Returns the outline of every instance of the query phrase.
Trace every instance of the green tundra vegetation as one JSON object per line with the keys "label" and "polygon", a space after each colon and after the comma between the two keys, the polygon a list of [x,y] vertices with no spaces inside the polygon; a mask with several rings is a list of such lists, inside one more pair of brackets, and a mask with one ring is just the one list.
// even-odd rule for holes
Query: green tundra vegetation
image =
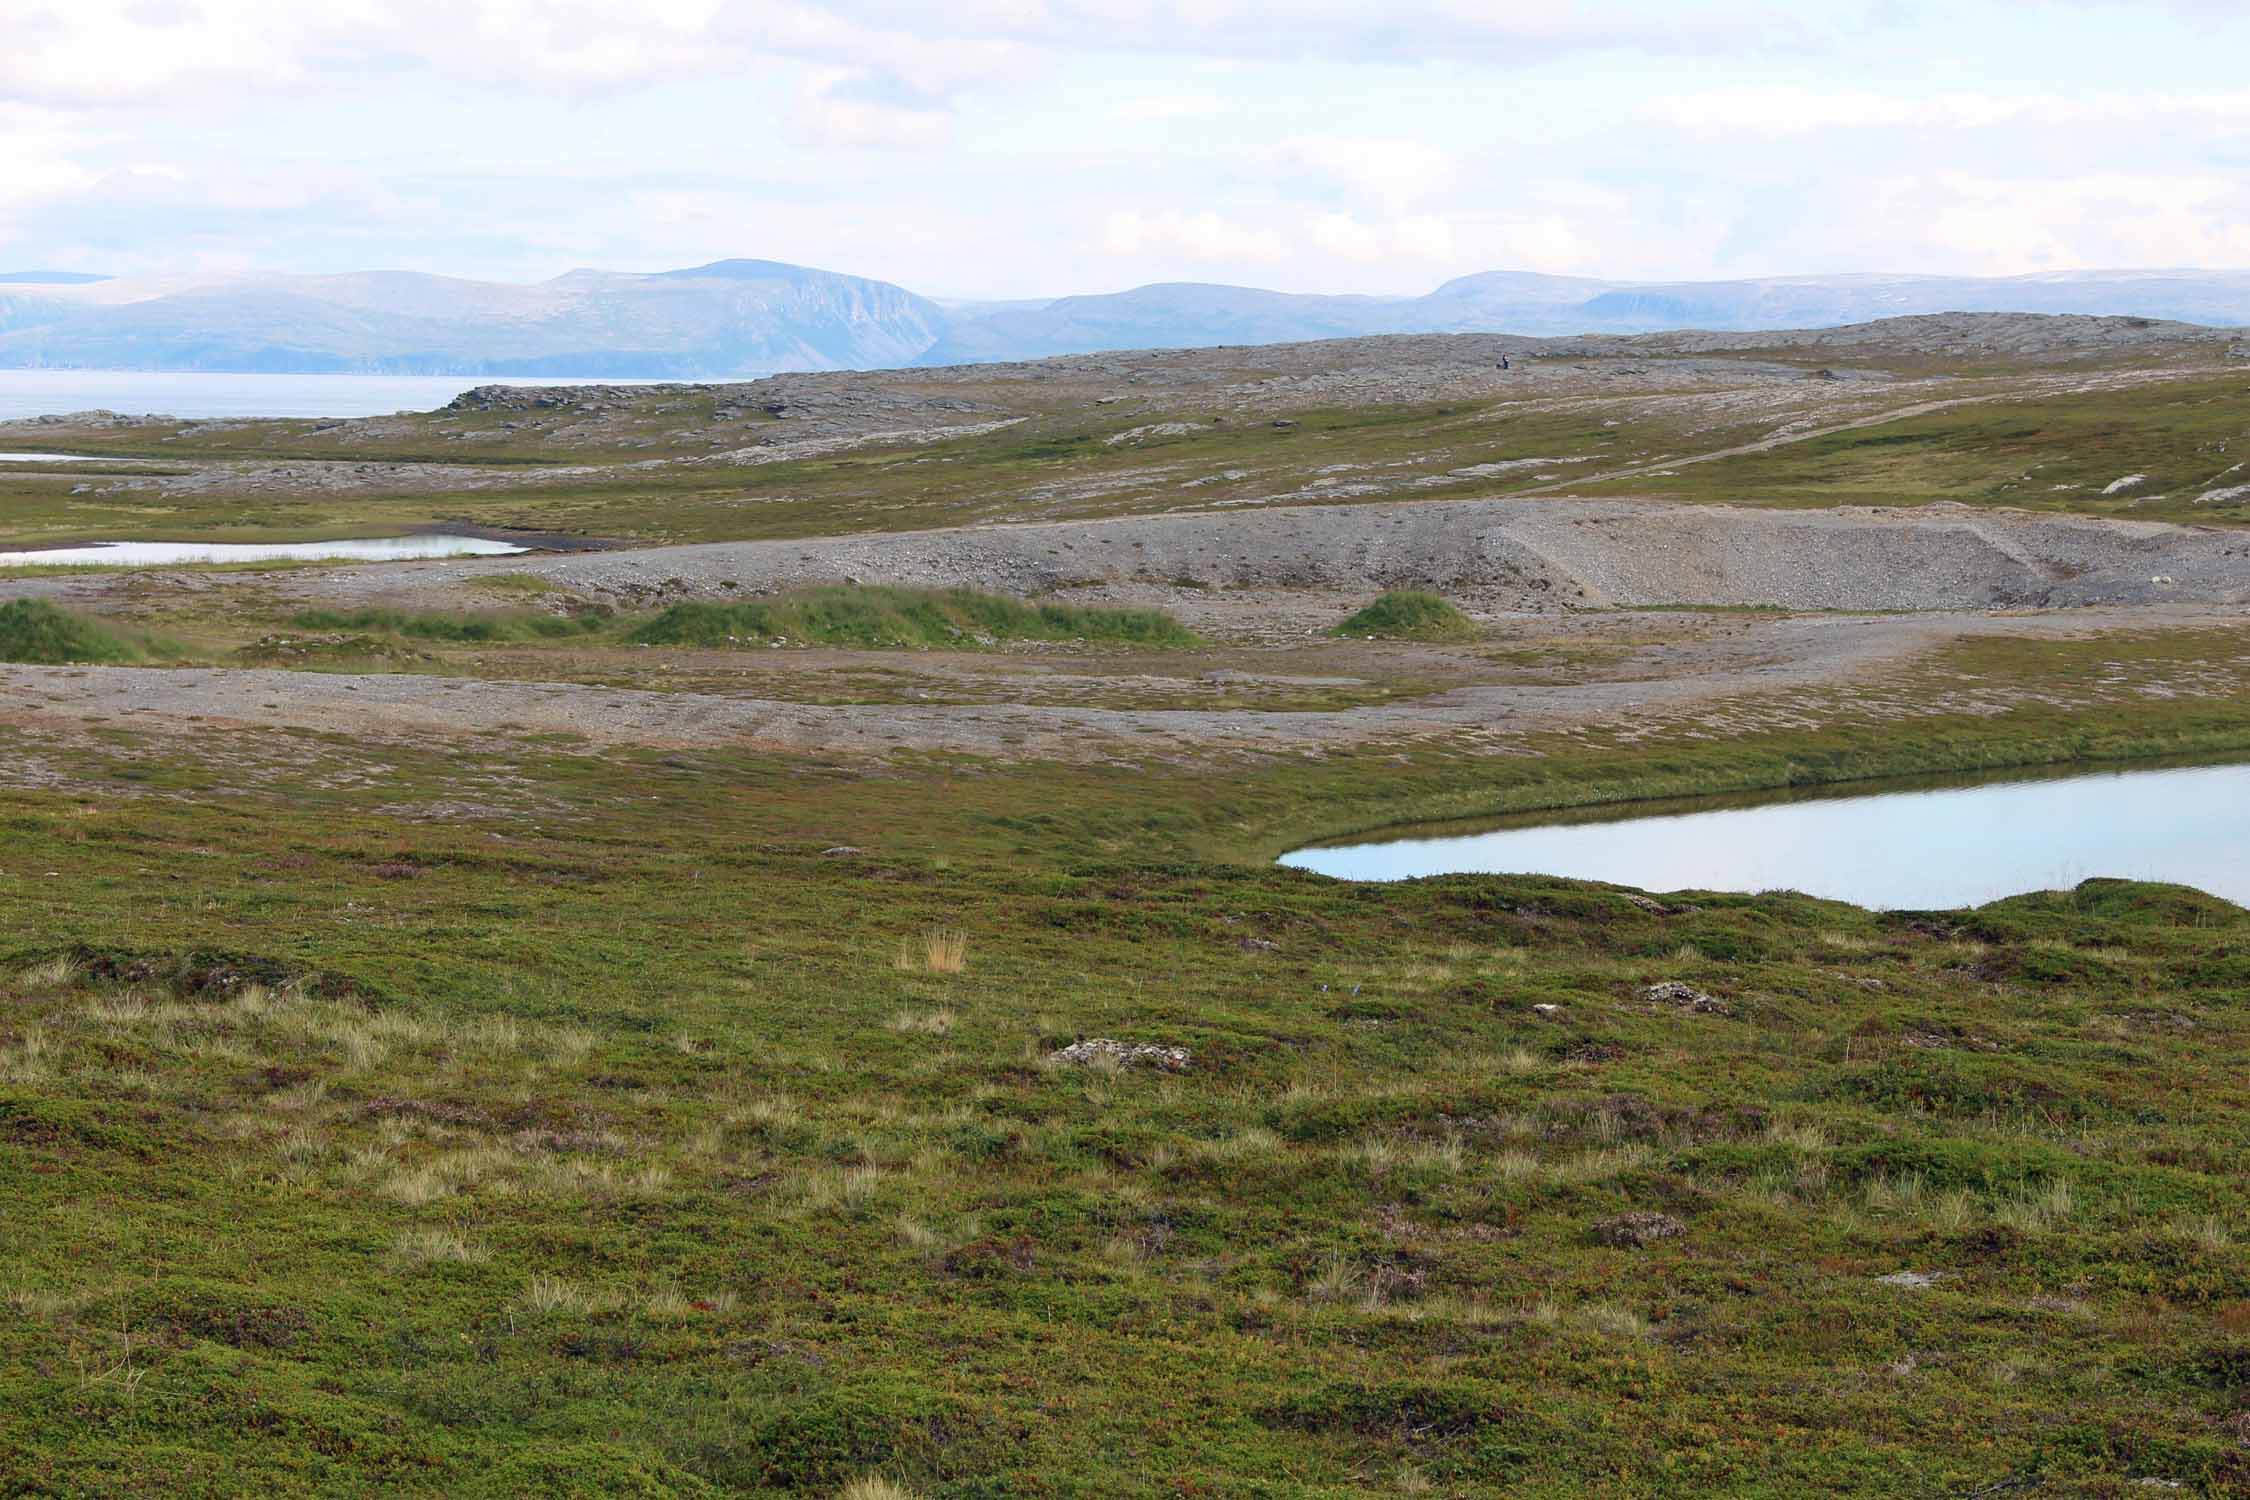
{"label": "green tundra vegetation", "polygon": [[14,600],[0,603],[0,661],[53,664],[84,663],[115,664],[142,661],[150,655],[150,643],[79,612],[67,610],[41,600]]}
{"label": "green tundra vegetation", "polygon": [[2191,523],[2239,524],[2250,516],[2250,385],[2248,373],[1952,407],[1677,469],[1676,473],[1588,487],[1584,492],[1666,496],[1675,499],[1776,506],[1911,505],[1944,502]]}
{"label": "green tundra vegetation", "polygon": [[556,615],[533,613],[411,613],[392,608],[374,607],[347,610],[309,609],[291,615],[287,623],[302,630],[386,633],[420,641],[480,644],[568,639],[595,634],[606,626],[606,615],[590,613]]}
{"label": "green tundra vegetation", "polygon": [[[1221,763],[1046,764],[904,754],[861,762],[524,738],[422,745],[329,735],[0,726],[0,753],[57,774],[0,794],[0,1481],[9,1495],[1223,1497],[1741,1495],[2241,1494],[2250,1484],[2250,1224],[2240,1189],[2250,1135],[2250,913],[2187,889],[2098,879],[1969,911],[1875,913],[1792,894],[1646,893],[1534,876],[1352,885],[1271,866],[1291,842],[1404,819],[1981,765],[2250,747],[2250,699],[2237,690],[2064,707],[2063,687],[2148,661],[2236,661],[2237,635],[1964,643],[1928,670],[2052,687],[2002,711],[1856,720],[1664,745],[1558,734],[1497,758],[1411,745]],[[1185,1050],[1133,1062],[1089,1041]]]}
{"label": "green tundra vegetation", "polygon": [[1166,613],[1150,609],[1111,609],[1038,604],[971,590],[919,590],[880,586],[823,586],[771,599],[729,603],[687,602],[673,605],[630,632],[628,640],[642,645],[718,646],[775,642],[870,648],[963,648],[1013,642],[1085,642],[1156,646],[1193,645],[1198,638]]}
{"label": "green tundra vegetation", "polygon": [[1337,634],[1372,638],[1432,641],[1472,638],[1480,633],[1474,622],[1449,602],[1432,593],[1413,590],[1388,591],[1344,620],[1337,628]]}

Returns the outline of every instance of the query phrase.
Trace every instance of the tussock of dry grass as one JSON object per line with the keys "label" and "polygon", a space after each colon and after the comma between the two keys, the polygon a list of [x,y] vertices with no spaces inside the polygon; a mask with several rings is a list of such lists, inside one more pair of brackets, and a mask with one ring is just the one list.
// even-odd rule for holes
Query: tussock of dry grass
{"label": "tussock of dry grass", "polygon": [[393,1246],[393,1264],[404,1269],[443,1264],[466,1265],[477,1264],[490,1260],[490,1252],[460,1232],[451,1229],[426,1228],[406,1231],[399,1235]]}
{"label": "tussock of dry grass", "polygon": [[847,1483],[837,1494],[837,1500],[920,1500],[914,1492],[880,1475],[867,1475]]}

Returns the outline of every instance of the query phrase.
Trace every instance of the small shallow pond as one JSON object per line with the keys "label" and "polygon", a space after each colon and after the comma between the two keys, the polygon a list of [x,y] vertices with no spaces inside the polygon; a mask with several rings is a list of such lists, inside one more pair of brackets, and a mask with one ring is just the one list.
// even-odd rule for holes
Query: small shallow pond
{"label": "small shallow pond", "polygon": [[74,463],[97,461],[83,455],[73,455],[33,452],[0,452],[0,462]]}
{"label": "small shallow pond", "polygon": [[1663,891],[1788,889],[1876,908],[1947,909],[2102,876],[2181,883],[2250,905],[2250,765],[2156,765],[2110,773],[1863,784],[1863,790],[1641,805],[1631,817],[1613,808],[1594,813],[1554,814],[1373,842],[1304,848],[1282,857],[1285,865],[1350,879],[1393,880],[1449,873],[1542,873]]}
{"label": "small shallow pond", "polygon": [[402,537],[298,543],[233,544],[165,542],[116,542],[26,551],[0,552],[0,566],[87,566],[130,567],[212,563],[299,560],[355,560],[376,561],[463,556],[495,556],[519,554],[531,550],[521,545],[466,536],[421,535]]}

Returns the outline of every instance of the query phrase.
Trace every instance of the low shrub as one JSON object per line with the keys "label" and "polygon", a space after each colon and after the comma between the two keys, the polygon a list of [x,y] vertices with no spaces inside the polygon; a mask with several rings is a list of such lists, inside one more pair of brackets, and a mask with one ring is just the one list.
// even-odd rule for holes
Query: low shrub
{"label": "low shrub", "polygon": [[109,664],[141,661],[149,654],[146,644],[84,615],[61,608],[43,600],[27,599],[0,604],[0,660],[21,663],[57,664],[72,663]]}
{"label": "low shrub", "polygon": [[570,638],[598,633],[607,623],[602,614],[590,612],[565,615],[527,613],[485,614],[412,614],[388,608],[366,608],[350,611],[311,609],[292,616],[289,623],[300,629],[331,631],[383,632],[415,639],[461,643],[501,643]]}
{"label": "low shrub", "polygon": [[1481,633],[1475,623],[1449,602],[1432,593],[1410,590],[1388,591],[1340,624],[1335,632],[1340,635],[1429,641],[1468,639]]}
{"label": "low shrub", "polygon": [[713,647],[786,641],[798,644],[862,648],[968,649],[1019,641],[1081,641],[1144,646],[1177,646],[1197,643],[1198,638],[1167,613],[1143,609],[1103,609],[1041,604],[967,590],[930,591],[853,585],[818,588],[771,599],[724,603],[692,601],[671,606],[632,632],[629,639],[638,644]]}

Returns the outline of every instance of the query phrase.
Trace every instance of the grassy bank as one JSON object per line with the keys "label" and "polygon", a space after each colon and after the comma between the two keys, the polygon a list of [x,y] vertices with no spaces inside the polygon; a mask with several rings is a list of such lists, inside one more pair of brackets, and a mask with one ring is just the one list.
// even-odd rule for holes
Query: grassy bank
{"label": "grassy bank", "polygon": [[114,626],[98,619],[39,600],[19,600],[0,603],[0,661],[40,664],[121,664],[145,661],[176,649],[141,632]]}
{"label": "grassy bank", "polygon": [[770,599],[727,603],[690,602],[673,605],[628,633],[634,644],[702,647],[775,643],[881,649],[960,649],[1020,642],[1078,642],[1156,646],[1193,645],[1198,638],[1165,612],[1151,609],[1112,609],[1040,604],[969,590],[925,590],[856,585],[818,588]]}
{"label": "grassy bank", "polygon": [[1473,639],[1480,631],[1471,619],[1439,595],[1417,590],[1394,590],[1385,593],[1350,616],[1335,628],[1338,635],[1363,638],[1432,641]]}
{"label": "grassy bank", "polygon": [[[1071,644],[1137,647],[1178,647],[1200,645],[1200,639],[1166,612],[1150,609],[1111,609],[1035,603],[972,590],[927,590],[851,585],[814,588],[770,598],[728,603],[684,602],[643,617],[619,617],[606,607],[577,606],[564,613],[525,610],[416,612],[380,607],[302,610],[286,618],[291,629],[347,638],[310,644],[356,651],[349,659],[378,655],[387,644],[514,645],[549,643],[648,647],[813,646],[866,650],[987,649],[1023,644]],[[305,654],[306,643],[269,635],[249,649],[261,654]],[[506,593],[530,592],[514,585]]]}
{"label": "grassy bank", "polygon": [[565,640],[596,635],[611,626],[606,612],[563,615],[523,612],[453,613],[411,613],[383,607],[351,610],[312,609],[293,614],[288,622],[298,629],[389,634],[415,640],[473,644]]}

